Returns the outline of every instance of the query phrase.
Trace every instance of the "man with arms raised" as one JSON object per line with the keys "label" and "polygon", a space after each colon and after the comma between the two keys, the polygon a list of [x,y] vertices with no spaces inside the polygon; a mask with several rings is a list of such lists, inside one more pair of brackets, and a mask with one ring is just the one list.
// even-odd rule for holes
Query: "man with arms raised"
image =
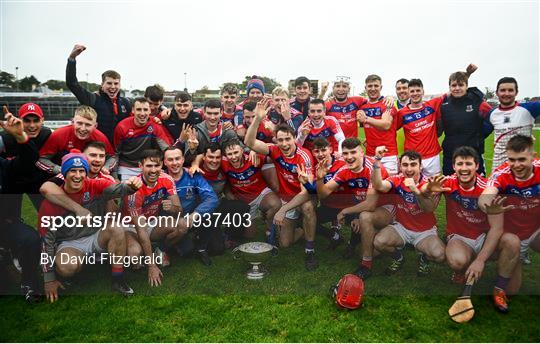
{"label": "man with arms raised", "polygon": [[109,142],[113,142],[114,129],[119,122],[130,115],[131,111],[131,105],[127,98],[119,96],[121,75],[113,70],[105,71],[102,75],[102,83],[98,93],[94,93],[89,91],[80,85],[76,76],[76,57],[86,50],[86,47],[82,45],[75,45],[69,56],[66,71],[66,83],[71,92],[75,95],[80,103],[91,107],[96,111],[99,128],[105,135]]}
{"label": "man with arms raised", "polygon": [[55,175],[61,172],[60,162],[63,156],[73,149],[83,150],[86,143],[92,141],[97,141],[104,142],[106,146],[107,159],[102,169],[102,173],[109,174],[116,161],[114,157],[114,151],[107,138],[102,132],[97,129],[96,118],[96,112],[89,106],[81,105],[75,111],[74,116],[71,124],[55,130],[50,136],[39,152],[40,157],[35,166],[49,173]]}
{"label": "man with arms raised", "polygon": [[[118,257],[126,256],[126,238],[124,229],[110,224],[104,224],[104,231],[99,227],[84,224],[82,228],[67,225],[57,228],[51,226],[51,217],[59,216],[63,217],[89,214],[90,208],[95,213],[104,207],[104,203],[113,198],[136,192],[143,185],[138,178],[132,178],[124,183],[119,184],[103,178],[93,179],[86,178],[89,170],[89,166],[85,156],[76,149],[62,158],[61,172],[64,178],[62,194],[45,194],[46,199],[41,205],[38,215],[38,224],[42,238],[42,263],[45,285],[45,292],[47,299],[54,303],[58,298],[58,288],[63,288],[62,284],[56,277],[55,272],[66,279],[82,269],[81,261],[84,256],[107,251]],[[112,288],[126,296],[133,295],[133,290],[125,283],[122,264],[117,264],[113,261],[111,265],[112,269]],[[52,182],[45,182],[41,189],[45,188]],[[63,199],[67,195],[69,203]]]}
{"label": "man with arms raised", "polygon": [[286,124],[281,124],[276,127],[275,134],[277,144],[267,144],[256,139],[257,128],[267,113],[268,100],[264,99],[257,104],[255,111],[256,117],[246,134],[245,144],[256,152],[270,157],[274,162],[278,174],[279,194],[283,204],[274,217],[274,223],[279,226],[280,245],[286,247],[292,244],[302,237],[302,233],[296,233],[294,223],[300,216],[299,212],[303,213],[303,227],[306,244],[305,250],[306,254],[305,263],[306,270],[315,270],[318,266],[314,249],[316,218],[313,204],[310,199],[308,191],[298,180],[299,170],[305,170],[308,175],[313,175],[312,158],[310,152],[301,147],[297,147],[294,141],[295,130]]}
{"label": "man with arms raised", "polygon": [[383,180],[380,167],[380,161],[384,155],[385,147],[378,147],[376,151],[376,157],[373,167],[372,180],[373,188],[381,193],[390,193],[395,194],[396,212],[395,222],[385,227],[375,236],[374,243],[375,249],[380,252],[393,253],[393,261],[387,269],[387,274],[392,274],[402,267],[404,259],[401,249],[407,244],[412,244],[420,254],[417,276],[426,276],[429,272],[428,260],[440,263],[445,259],[445,245],[438,236],[434,212],[439,200],[438,196],[431,198],[422,194],[420,188],[426,180],[421,173],[422,165],[422,159],[419,153],[414,151],[405,151],[400,158],[400,174]]}
{"label": "man with arms raised", "polygon": [[[504,313],[508,312],[508,300],[506,294],[514,295],[518,292],[522,282],[522,261],[528,248],[540,252],[540,162],[535,156],[533,137],[522,135],[516,135],[508,141],[506,148],[507,162],[494,171],[488,182],[488,186],[479,198],[479,207],[488,214],[495,214],[504,212],[503,216],[497,216],[494,221],[489,220],[493,229],[503,228],[504,232],[500,238],[498,246],[499,253],[498,264],[498,275],[493,294],[494,305],[499,311]],[[484,267],[483,262],[474,269],[475,276],[480,276]],[[502,206],[497,194],[505,197],[507,206]]]}

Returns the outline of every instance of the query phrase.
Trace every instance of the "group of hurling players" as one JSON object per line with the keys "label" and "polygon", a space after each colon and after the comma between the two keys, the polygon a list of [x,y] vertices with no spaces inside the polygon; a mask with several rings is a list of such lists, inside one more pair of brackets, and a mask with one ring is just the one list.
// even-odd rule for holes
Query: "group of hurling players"
{"label": "group of hurling players", "polygon": [[[294,94],[280,86],[267,93],[263,82],[255,76],[247,82],[247,98],[241,100],[235,84],[224,84],[220,99],[208,99],[202,108],[194,109],[190,93],[177,92],[172,109],[163,106],[164,90],[160,85],[148,86],[144,97],[129,99],[119,96],[121,75],[112,70],[104,71],[99,92],[91,93],[79,84],[76,74],[76,58],[87,48],[76,44],[67,60],[66,83],[81,105],[75,110],[71,124],[52,131],[43,125],[46,116],[38,104],[28,103],[15,110],[5,106],[0,139],[1,164],[0,185],[2,191],[0,246],[11,252],[21,266],[21,291],[29,303],[38,302],[44,296],[51,302],[57,301],[60,290],[69,286],[71,278],[96,256],[111,267],[112,289],[128,297],[135,292],[128,284],[124,269],[145,269],[150,286],[160,286],[167,266],[193,256],[205,266],[211,266],[213,257],[264,234],[268,243],[285,249],[301,240],[305,246],[304,268],[310,272],[320,266],[315,253],[315,240],[328,242],[328,251],[340,247],[344,258],[357,259],[353,273],[365,280],[370,277],[379,255],[392,256],[385,273],[391,276],[405,265],[404,250],[407,246],[417,251],[417,276],[428,276],[431,264],[447,264],[452,271],[451,282],[458,284],[472,283],[482,277],[487,260],[496,260],[493,302],[498,311],[508,313],[508,295],[518,294],[522,281],[522,264],[530,264],[528,249],[540,251],[540,165],[534,149],[533,126],[540,113],[540,102],[517,103],[518,83],[513,77],[501,77],[496,86],[499,107],[490,107],[479,89],[467,85],[476,65],[449,75],[447,93],[425,101],[421,79],[400,79],[394,84],[396,96],[382,94],[382,79],[373,73],[365,78],[365,97],[350,95],[349,77],[337,77],[333,84],[323,83],[318,95],[312,94],[310,79],[302,76],[294,80]],[[24,193],[29,197],[38,212],[37,230],[20,219]],[[485,137],[494,134],[491,176],[486,175],[486,163],[483,159]],[[438,229],[435,212],[442,194],[446,200],[446,228]],[[397,130],[403,129],[404,152],[398,152]],[[149,221],[167,217],[176,221]],[[343,231],[345,225],[351,228],[350,236]]]}

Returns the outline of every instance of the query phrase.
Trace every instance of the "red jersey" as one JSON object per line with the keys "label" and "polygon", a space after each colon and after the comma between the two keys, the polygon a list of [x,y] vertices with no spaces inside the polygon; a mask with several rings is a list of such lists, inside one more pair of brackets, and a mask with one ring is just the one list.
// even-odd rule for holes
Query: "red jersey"
{"label": "red jersey", "polygon": [[[104,189],[117,182],[102,178],[91,179],[85,178],[83,182],[83,185],[80,191],[76,193],[66,193],[68,197],[85,208],[90,204],[96,201],[103,192]],[[64,216],[69,214],[69,211],[62,207],[54,204],[45,199],[41,205],[38,214],[38,226],[40,235],[43,237],[49,228],[41,226],[42,224],[41,218],[44,216]]]}
{"label": "red jersey", "polygon": [[[406,229],[417,232],[422,232],[430,229],[436,226],[436,219],[433,212],[424,212],[419,206],[418,202],[414,193],[408,188],[404,184],[405,177],[401,174],[387,178],[386,180],[392,184],[392,188],[389,192],[398,195],[395,197],[396,213],[396,221],[403,225]],[[423,176],[421,178],[419,187],[425,182]],[[438,202],[438,195],[436,200]]]}
{"label": "red jersey", "polygon": [[[338,209],[342,209],[340,202],[347,197],[347,192],[341,187],[334,192],[325,199],[321,200],[321,204],[322,204],[330,208]],[[340,169],[346,165],[343,159],[336,159],[332,156],[332,164],[327,173],[323,179],[324,184],[331,180],[334,176]]]}
{"label": "red jersey", "polygon": [[154,186],[150,187],[145,181],[141,174],[138,176],[142,179],[143,183],[142,187],[133,194],[126,197],[125,196],[123,214],[131,216],[132,220],[135,223],[137,216],[143,216],[147,218],[151,216],[158,216],[162,201],[173,195],[176,195],[176,189],[174,180],[168,174],[161,172]]}
{"label": "red jersey", "polygon": [[[396,121],[393,117],[391,127],[387,130],[381,130],[376,128],[369,124],[364,124],[364,129],[366,140],[366,155],[370,156],[374,156],[376,147],[385,145],[388,151],[387,155],[390,156],[398,155],[396,136]],[[382,96],[376,103],[366,103],[359,108],[366,113],[367,118],[368,117],[379,120],[382,118],[382,114],[388,109],[384,104],[384,99]],[[394,110],[391,114],[395,115]]]}
{"label": "red jersey", "polygon": [[223,132],[222,129],[222,123],[220,122],[217,127],[215,131],[211,132],[209,132],[210,142],[211,143],[218,143],[220,140]]}
{"label": "red jersey", "polygon": [[259,155],[259,165],[254,165],[249,159],[249,154],[244,153],[244,164],[239,168],[234,168],[227,158],[223,157],[221,165],[221,168],[229,183],[231,191],[235,197],[247,203],[251,202],[258,197],[267,186],[267,185],[263,178],[261,171],[261,166],[263,165],[266,158],[264,155]]}
{"label": "red jersey", "polygon": [[65,155],[69,153],[71,149],[78,149],[82,152],[87,142],[94,141],[99,141],[104,143],[106,147],[106,151],[107,155],[114,155],[115,153],[108,139],[102,132],[97,129],[93,130],[87,139],[81,141],[75,134],[75,130],[73,124],[56,129],[56,130],[51,134],[45,143],[41,148],[39,152],[39,156],[53,156],[52,161],[60,166],[61,162],[61,158]]}
{"label": "red jersey", "polygon": [[440,119],[440,106],[444,97],[438,97],[423,103],[422,107],[418,109],[411,109],[409,105],[398,110],[394,109],[393,111],[396,122],[396,129],[403,127],[405,136],[404,149],[417,151],[425,159],[438,155],[441,150],[438,140],[436,124],[437,120]]}
{"label": "red jersey", "polygon": [[444,193],[446,200],[446,213],[447,225],[446,236],[453,234],[457,234],[473,240],[477,239],[479,235],[488,231],[490,227],[485,213],[479,209],[478,202],[478,198],[485,189],[487,185],[487,179],[477,174],[475,184],[471,189],[465,190],[460,185],[456,173],[446,179],[443,186],[452,189]]}
{"label": "red jersey", "polygon": [[359,96],[353,96],[348,98],[343,102],[339,102],[335,100],[331,102],[326,102],[326,115],[335,117],[337,119],[346,138],[358,138],[358,124],[356,114],[359,109],[367,102],[367,99]]}
{"label": "red jersey", "polygon": [[297,166],[302,165],[306,168],[307,172],[313,175],[313,165],[312,163],[313,159],[309,151],[301,147],[297,147],[296,151],[292,157],[288,157],[284,156],[278,146],[273,144],[268,144],[269,152],[268,156],[272,159],[276,168],[278,179],[280,196],[284,201],[288,202],[301,191],[300,182],[298,181]]}
{"label": "red jersey", "polygon": [[[373,170],[373,159],[365,156],[364,155],[363,168],[360,172],[354,172],[344,165],[337,171],[333,177],[333,179],[339,186],[338,192],[342,196],[335,200],[333,208],[337,208],[341,209],[350,207],[365,200],[368,190],[371,186],[371,174]],[[381,172],[383,176],[383,179],[387,177],[388,173],[384,167],[381,167]]]}
{"label": "red jersey", "polygon": [[[271,130],[267,128],[266,124],[271,123],[268,119],[264,119],[263,120],[259,125],[256,136],[256,139],[266,143],[273,143],[274,132]],[[239,129],[243,129],[248,130],[247,126],[243,123],[236,128]]]}
{"label": "red jersey", "polygon": [[517,235],[522,240],[529,238],[534,232],[540,228],[540,160],[535,159],[533,163],[533,174],[528,180],[517,180],[511,170],[509,166],[497,169],[488,181],[488,186],[493,186],[498,188],[500,194],[508,197],[504,205],[514,205],[515,209],[510,210],[504,213],[504,230]]}
{"label": "red jersey", "polygon": [[313,141],[317,138],[321,137],[326,138],[331,145],[334,151],[337,152],[338,150],[338,142],[335,136],[340,134],[343,135],[343,132],[338,121],[337,121],[335,117],[325,116],[319,128],[313,127],[310,131],[303,143],[303,147],[311,151],[313,147]]}

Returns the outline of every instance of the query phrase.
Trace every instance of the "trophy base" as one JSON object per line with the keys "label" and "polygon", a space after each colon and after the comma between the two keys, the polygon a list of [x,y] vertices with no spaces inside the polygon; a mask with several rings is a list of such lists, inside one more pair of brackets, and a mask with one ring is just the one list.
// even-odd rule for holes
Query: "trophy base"
{"label": "trophy base", "polygon": [[247,279],[252,280],[259,280],[263,278],[267,273],[266,269],[261,266],[262,265],[257,264],[253,264],[253,266],[249,269],[248,270],[246,274]]}

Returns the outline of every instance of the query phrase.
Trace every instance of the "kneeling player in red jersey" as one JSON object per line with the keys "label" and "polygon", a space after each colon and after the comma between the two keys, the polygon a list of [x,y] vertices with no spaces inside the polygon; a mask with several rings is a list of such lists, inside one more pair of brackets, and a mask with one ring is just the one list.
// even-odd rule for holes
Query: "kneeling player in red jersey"
{"label": "kneeling player in red jersey", "polygon": [[[506,146],[507,162],[494,171],[488,182],[488,186],[480,196],[479,205],[482,210],[489,214],[500,214],[494,221],[490,221],[493,228],[503,228],[504,232],[500,238],[498,246],[498,276],[493,293],[494,306],[500,311],[504,313],[508,312],[507,293],[511,295],[517,294],[522,282],[522,260],[528,248],[540,252],[540,161],[535,157],[534,144],[531,136],[517,135],[508,141]],[[507,206],[502,206],[497,195],[501,194],[507,198]],[[483,269],[483,265],[478,267],[473,273],[480,275]]]}

